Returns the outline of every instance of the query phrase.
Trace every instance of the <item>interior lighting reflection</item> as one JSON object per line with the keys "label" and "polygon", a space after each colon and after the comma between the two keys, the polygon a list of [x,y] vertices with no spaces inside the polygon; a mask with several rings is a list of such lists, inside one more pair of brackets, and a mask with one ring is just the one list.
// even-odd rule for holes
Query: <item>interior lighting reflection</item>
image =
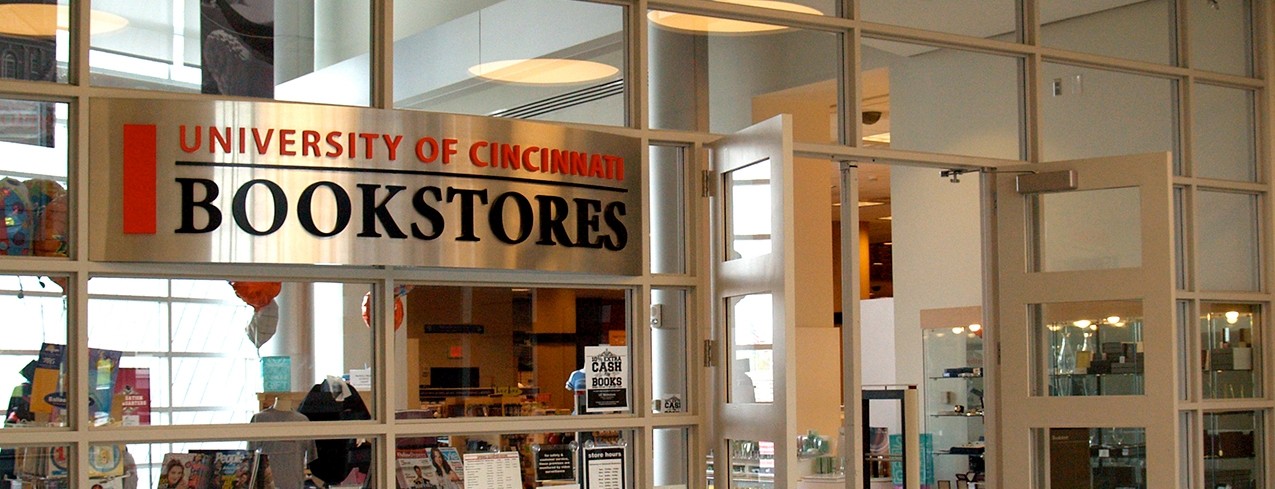
{"label": "interior lighting reflection", "polygon": [[[0,4],[0,34],[33,37],[53,37],[57,31],[69,31],[70,14],[68,5],[60,5],[25,3],[12,3],[10,4]],[[129,24],[128,20],[118,15],[98,10],[90,10],[90,34],[94,35],[121,30]]]}
{"label": "interior lighting reflection", "polygon": [[488,62],[473,66],[467,69],[472,75],[492,80],[513,83],[541,85],[553,85],[579,83],[603,79],[614,76],[619,72],[618,68],[602,63],[583,60],[552,58],[536,58],[532,59],[512,59]]}
{"label": "interior lighting reflection", "polygon": [[981,330],[982,328],[981,324],[976,323],[968,325],[968,329],[973,332],[977,332]]}
{"label": "interior lighting reflection", "polygon": [[952,332],[956,334],[960,334],[960,333],[964,332],[964,327],[958,326],[952,328]]}
{"label": "interior lighting reflection", "polygon": [[1073,321],[1073,325],[1079,328],[1086,328],[1092,325],[1092,321],[1085,319]]}
{"label": "interior lighting reflection", "polygon": [[1238,311],[1227,311],[1224,315],[1226,320],[1228,324],[1236,324],[1238,320],[1239,316]]}
{"label": "interior lighting reflection", "polygon": [[[772,32],[787,29],[787,27],[778,25],[673,12],[653,10],[648,13],[648,20],[660,26],[675,30],[702,33],[731,34],[742,34]],[[814,15],[823,15],[820,11],[814,8],[789,2],[770,0],[716,0],[720,2]]]}

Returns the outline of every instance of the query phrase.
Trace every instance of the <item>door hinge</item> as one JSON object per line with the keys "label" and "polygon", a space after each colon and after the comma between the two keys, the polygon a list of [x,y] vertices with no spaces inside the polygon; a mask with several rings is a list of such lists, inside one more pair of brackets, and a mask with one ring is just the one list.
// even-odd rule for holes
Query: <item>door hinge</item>
{"label": "door hinge", "polygon": [[707,198],[713,196],[713,172],[709,170],[702,170],[701,191],[701,197]]}
{"label": "door hinge", "polygon": [[703,355],[705,367],[715,367],[717,364],[716,354],[717,350],[717,342],[714,340],[704,340],[704,348]]}

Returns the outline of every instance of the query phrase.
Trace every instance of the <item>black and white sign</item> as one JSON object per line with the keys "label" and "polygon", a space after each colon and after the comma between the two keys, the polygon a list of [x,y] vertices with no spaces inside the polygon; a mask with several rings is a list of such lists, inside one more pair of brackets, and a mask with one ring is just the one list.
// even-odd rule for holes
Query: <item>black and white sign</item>
{"label": "black and white sign", "polygon": [[626,480],[625,473],[625,447],[594,447],[584,449],[585,457],[586,489],[624,489]]}
{"label": "black and white sign", "polygon": [[628,410],[628,389],[629,379],[627,363],[627,351],[625,347],[605,346],[585,347],[585,367],[586,413],[611,412],[623,412]]}
{"label": "black and white sign", "polygon": [[575,479],[575,452],[570,447],[563,445],[546,445],[538,447],[535,453],[535,472],[537,481],[567,481]]}

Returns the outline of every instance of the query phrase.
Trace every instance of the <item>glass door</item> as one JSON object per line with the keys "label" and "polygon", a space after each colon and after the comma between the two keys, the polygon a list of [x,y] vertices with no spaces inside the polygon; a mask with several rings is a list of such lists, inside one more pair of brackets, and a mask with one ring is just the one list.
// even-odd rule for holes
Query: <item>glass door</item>
{"label": "glass door", "polygon": [[795,487],[797,481],[795,435],[795,370],[789,362],[795,355],[792,282],[793,196],[791,188],[793,166],[791,116],[782,115],[760,123],[710,145],[714,192],[713,216],[713,279],[717,397],[714,428],[714,452],[710,461],[711,485],[721,488],[772,488]]}
{"label": "glass door", "polygon": [[998,168],[996,172],[996,231],[999,328],[993,328],[999,352],[996,366],[999,389],[996,414],[1000,433],[996,459],[1003,488],[1177,488],[1177,381],[1183,362],[1174,315],[1174,271],[1171,168],[1170,155],[1158,153]]}

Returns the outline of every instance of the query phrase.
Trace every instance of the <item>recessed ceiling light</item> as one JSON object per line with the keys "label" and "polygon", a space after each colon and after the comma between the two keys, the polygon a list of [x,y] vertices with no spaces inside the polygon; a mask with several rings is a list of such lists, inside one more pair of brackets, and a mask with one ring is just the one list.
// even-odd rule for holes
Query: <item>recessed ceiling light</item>
{"label": "recessed ceiling light", "polygon": [[884,202],[859,201],[857,206],[861,208],[866,207],[870,207],[875,206],[884,205]]}
{"label": "recessed ceiling light", "polygon": [[[653,10],[648,13],[648,19],[658,25],[675,30],[702,33],[727,34],[731,33],[740,34],[769,32],[787,29],[785,26],[770,24],[682,13]],[[720,2],[751,6],[784,11],[818,15],[823,15],[820,11],[814,8],[789,2],[769,0],[716,0]]]}
{"label": "recessed ceiling light", "polygon": [[886,216],[878,218],[880,220],[885,220],[890,221],[892,220],[892,216]]}
{"label": "recessed ceiling light", "polygon": [[[70,18],[68,5],[37,4],[29,3],[0,4],[0,34],[34,37],[53,37],[58,29],[64,31],[69,29]],[[120,30],[129,24],[128,20],[119,15],[97,10],[91,10],[90,24],[91,34],[100,34]]]}
{"label": "recessed ceiling light", "polygon": [[618,68],[602,63],[582,60],[549,58],[535,58],[533,59],[515,59],[487,62],[468,68],[469,73],[479,77],[504,82],[543,85],[550,85],[579,83],[602,79],[613,76],[619,72]]}

